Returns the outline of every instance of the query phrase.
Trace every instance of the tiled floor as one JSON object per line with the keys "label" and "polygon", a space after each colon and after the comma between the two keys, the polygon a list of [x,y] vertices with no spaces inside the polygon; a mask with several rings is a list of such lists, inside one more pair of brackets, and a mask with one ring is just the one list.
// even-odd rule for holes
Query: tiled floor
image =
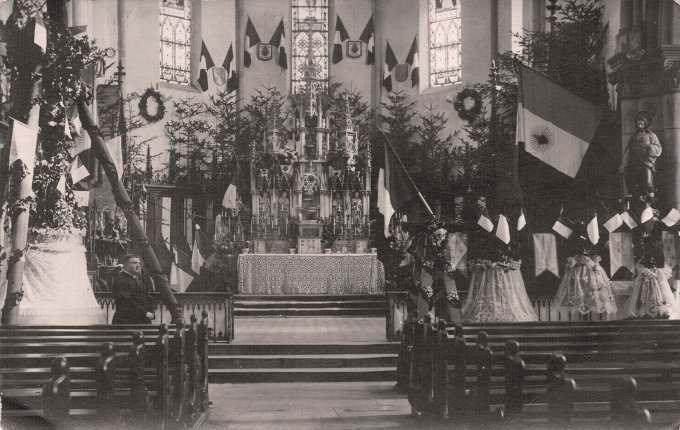
{"label": "tiled floor", "polygon": [[235,321],[235,338],[234,343],[250,343],[266,344],[352,342],[385,342],[385,318],[357,317],[306,317],[284,318],[280,317],[266,318],[259,317],[255,318],[237,317]]}

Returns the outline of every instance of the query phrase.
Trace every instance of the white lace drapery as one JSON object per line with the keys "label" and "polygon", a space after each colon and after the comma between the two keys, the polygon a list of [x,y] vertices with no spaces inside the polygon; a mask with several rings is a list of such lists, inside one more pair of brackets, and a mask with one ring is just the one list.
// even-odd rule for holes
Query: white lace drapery
{"label": "white lace drapery", "polygon": [[626,312],[627,316],[640,318],[645,317],[655,317],[668,316],[675,317],[675,297],[667,280],[672,276],[672,270],[663,268],[656,268],[650,269],[638,264],[636,267],[637,276],[633,284],[628,301]]}
{"label": "white lace drapery", "polygon": [[477,262],[469,264],[472,272],[469,293],[462,310],[463,322],[506,322],[537,321],[538,318],[528,297],[518,263],[509,265],[505,264],[484,262]]}
{"label": "white lace drapery", "polygon": [[[28,237],[28,249],[24,255],[25,261],[23,277],[23,287],[24,295],[19,305],[18,325],[79,325],[106,324],[106,313],[96,301],[87,272],[85,249],[83,243],[84,231],[32,230]],[[1,288],[0,296],[3,300],[6,293],[6,278]]]}
{"label": "white lace drapery", "polygon": [[592,312],[601,313],[616,314],[617,308],[610,280],[602,267],[590,257],[585,255],[579,255],[568,258],[565,273],[562,279],[555,298],[555,306],[584,314]]}

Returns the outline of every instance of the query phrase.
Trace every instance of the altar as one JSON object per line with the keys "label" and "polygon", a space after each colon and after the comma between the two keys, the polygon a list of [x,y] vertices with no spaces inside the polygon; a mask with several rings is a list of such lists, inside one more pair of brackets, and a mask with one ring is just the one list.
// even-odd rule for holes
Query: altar
{"label": "altar", "polygon": [[331,295],[354,294],[379,294],[384,292],[384,269],[376,254],[241,254],[238,260],[239,294],[262,295],[327,294]]}

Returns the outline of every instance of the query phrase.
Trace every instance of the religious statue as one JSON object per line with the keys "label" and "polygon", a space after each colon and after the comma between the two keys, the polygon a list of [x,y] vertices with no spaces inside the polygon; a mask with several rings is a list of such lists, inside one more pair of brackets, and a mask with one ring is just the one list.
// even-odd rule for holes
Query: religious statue
{"label": "religious statue", "polygon": [[363,213],[363,203],[359,192],[355,192],[351,200],[352,218],[354,224],[361,224],[364,216]]}
{"label": "religious statue", "polygon": [[290,200],[288,196],[288,193],[284,191],[281,195],[279,199],[279,214],[283,219],[287,219],[289,215],[290,207]]}
{"label": "religious statue", "polygon": [[112,229],[111,235],[114,240],[117,240],[121,238],[122,229],[122,225],[121,217],[117,216],[115,219]]}
{"label": "religious statue", "polygon": [[334,216],[340,218],[338,219],[343,219],[344,213],[344,204],[341,193],[335,192],[332,204],[333,210],[333,214]]}
{"label": "religious statue", "polygon": [[268,222],[271,216],[271,199],[269,193],[261,193],[260,197],[259,212],[260,218]]}
{"label": "religious statue", "polygon": [[654,175],[656,171],[656,166],[657,158],[662,154],[662,148],[657,136],[649,130],[652,118],[649,113],[642,111],[637,114],[635,121],[637,131],[632,137],[627,147],[624,151],[622,163],[619,169],[620,174],[624,175],[627,193],[640,199],[653,198],[655,189],[654,184]]}

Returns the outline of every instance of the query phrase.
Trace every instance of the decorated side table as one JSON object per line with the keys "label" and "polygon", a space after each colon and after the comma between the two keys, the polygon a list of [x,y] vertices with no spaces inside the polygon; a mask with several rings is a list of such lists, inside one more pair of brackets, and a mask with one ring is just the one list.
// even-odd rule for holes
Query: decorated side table
{"label": "decorated side table", "polygon": [[308,255],[294,254],[241,254],[238,261],[239,293],[256,295],[315,294],[378,294],[384,292],[384,269],[376,254],[312,254]]}

